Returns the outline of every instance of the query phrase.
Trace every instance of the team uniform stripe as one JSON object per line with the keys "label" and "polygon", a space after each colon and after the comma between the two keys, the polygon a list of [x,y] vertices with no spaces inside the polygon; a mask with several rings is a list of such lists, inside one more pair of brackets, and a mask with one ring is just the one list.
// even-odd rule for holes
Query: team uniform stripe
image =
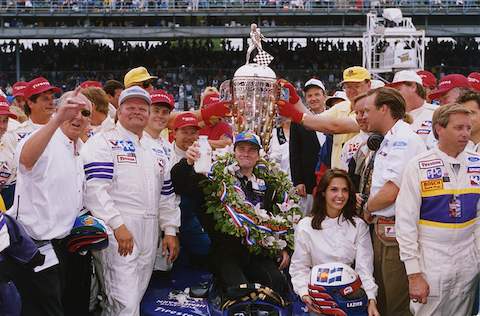
{"label": "team uniform stripe", "polygon": [[453,229],[460,229],[468,227],[477,223],[477,218],[475,218],[471,220],[463,223],[444,223],[432,221],[424,220],[419,220],[419,224],[425,226],[440,228]]}
{"label": "team uniform stripe", "polygon": [[114,164],[111,162],[93,162],[84,165],[84,169],[87,169],[93,167],[114,167]]}
{"label": "team uniform stripe", "polygon": [[86,170],[85,169],[85,173],[86,175],[94,173],[109,173],[113,174],[113,168],[94,168]]}
{"label": "team uniform stripe", "polygon": [[450,203],[453,199],[453,195],[447,195],[424,197],[422,199],[422,203],[420,209],[420,220],[424,220],[430,222],[449,224],[453,224],[455,225],[471,221],[473,219],[477,217],[477,205],[480,195],[470,193],[459,195],[456,198],[460,204],[460,217],[453,217],[449,215]]}
{"label": "team uniform stripe", "polygon": [[86,180],[88,181],[92,179],[113,179],[113,175],[105,174],[91,174],[87,176]]}

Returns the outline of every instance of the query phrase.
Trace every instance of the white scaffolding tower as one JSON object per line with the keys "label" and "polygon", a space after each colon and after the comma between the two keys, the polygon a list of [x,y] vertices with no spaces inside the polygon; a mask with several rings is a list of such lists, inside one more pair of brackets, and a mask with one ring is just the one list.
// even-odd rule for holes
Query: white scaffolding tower
{"label": "white scaffolding tower", "polygon": [[425,31],[417,30],[413,24],[411,18],[404,18],[400,9],[385,9],[382,16],[372,13],[367,13],[367,30],[363,35],[363,66],[376,76],[387,73],[408,69],[416,70],[424,69],[425,38]]}

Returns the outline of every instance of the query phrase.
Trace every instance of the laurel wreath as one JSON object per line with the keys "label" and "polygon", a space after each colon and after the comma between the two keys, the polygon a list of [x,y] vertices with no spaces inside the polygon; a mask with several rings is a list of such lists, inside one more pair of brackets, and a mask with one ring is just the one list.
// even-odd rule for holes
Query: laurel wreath
{"label": "laurel wreath", "polygon": [[239,168],[233,153],[227,153],[218,157],[209,174],[209,180],[203,185],[206,198],[207,212],[213,215],[215,222],[215,229],[223,233],[244,239],[251,253],[276,257],[283,248],[293,250],[294,242],[294,228],[303,215],[297,203],[299,198],[295,193],[293,186],[287,174],[280,170],[277,163],[261,159],[254,168],[254,175],[259,179],[263,179],[268,188],[274,188],[272,208],[270,211],[260,208],[260,204],[254,205],[245,200],[245,196],[241,188],[235,185],[236,181],[235,173]]}

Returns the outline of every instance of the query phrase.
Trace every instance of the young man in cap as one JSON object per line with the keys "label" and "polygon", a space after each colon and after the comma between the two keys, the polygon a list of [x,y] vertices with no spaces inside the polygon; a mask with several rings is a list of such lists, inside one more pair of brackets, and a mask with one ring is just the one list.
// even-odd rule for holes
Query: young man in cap
{"label": "young man in cap", "polygon": [[162,242],[162,255],[168,254],[168,261],[174,261],[178,254],[178,244],[176,233],[180,224],[180,217],[171,185],[165,183],[169,176],[164,160],[159,158],[160,152],[154,153],[155,143],[149,138],[144,136],[144,130],[148,123],[151,101],[150,95],[142,88],[133,85],[122,92],[119,99],[118,120],[115,128],[92,137],[86,144],[82,153],[86,178],[85,206],[97,217],[103,220],[109,228],[109,247],[95,254],[101,263],[105,291],[107,298],[104,315],[121,316],[139,315],[141,300],[148,285],[154,264],[160,228],[164,235]]}
{"label": "young man in cap", "polygon": [[[316,183],[315,174],[315,170],[318,160],[318,154],[321,148],[326,142],[327,136],[322,133],[307,129],[300,124],[296,123],[292,123],[290,127],[290,139],[289,143],[290,163],[291,176],[293,184],[296,188],[297,194],[302,197],[301,205],[302,211],[306,214],[310,212],[313,205],[313,198],[312,193]],[[304,88],[305,97],[307,105],[312,113],[316,115],[322,113],[325,109],[325,88],[323,83],[319,80],[314,78],[307,81]]]}
{"label": "young man in cap", "polygon": [[22,298],[23,315],[88,315],[89,299],[89,286],[90,274],[89,257],[69,254],[64,246],[64,238],[69,234],[78,215],[83,207],[83,189],[84,175],[82,163],[79,153],[82,143],[79,138],[88,124],[91,104],[84,96],[75,91],[64,94],[60,100],[58,111],[48,123],[22,140],[19,144],[15,155],[18,166],[17,182],[15,192],[15,203],[8,213],[20,222],[45,256],[45,264],[32,270],[18,265],[14,281]]}
{"label": "young man in cap", "polygon": [[473,72],[469,74],[467,78],[469,82],[472,89],[477,92],[480,92],[480,73],[478,72]]}
{"label": "young man in cap", "polygon": [[[12,87],[12,94],[14,98],[14,102],[10,105],[10,109],[13,113],[17,115],[17,120],[21,123],[27,120],[28,118],[26,114],[25,115],[25,110],[26,100],[24,95],[25,89],[26,88],[28,84],[27,82],[20,81],[15,83]],[[14,125],[9,128],[13,129]],[[18,126],[16,123],[15,127]]]}
{"label": "young man in cap", "polygon": [[[54,102],[54,94],[62,92],[59,88],[52,86],[44,77],[38,77],[29,82],[27,86],[24,90],[24,96],[27,102],[25,106],[26,113],[29,117],[29,119],[18,126],[17,128],[6,133],[2,141],[9,156],[15,154],[17,145],[24,137],[48,123],[52,115],[56,109]],[[16,169],[11,180],[11,184],[14,185],[16,178]],[[7,204],[7,208],[11,206]]]}
{"label": "young man in cap", "polygon": [[404,70],[396,73],[391,84],[386,85],[399,91],[405,100],[406,104],[406,111],[413,119],[413,123],[409,125],[415,133],[419,135],[426,144],[427,148],[432,148],[435,142],[432,139],[431,130],[432,132],[432,116],[436,106],[433,105],[426,102],[426,92],[423,86],[421,77],[413,71],[409,70]]}
{"label": "young man in cap", "polygon": [[354,66],[346,69],[343,74],[343,80],[341,83],[349,100],[338,104],[321,114],[316,116],[306,112],[293,86],[280,80],[280,84],[288,88],[290,92],[290,98],[288,102],[282,100],[278,102],[280,115],[292,118],[292,122],[300,123],[309,128],[326,133],[334,134],[331,158],[331,168],[340,167],[340,156],[343,144],[358,133],[359,129],[355,119],[355,114],[350,101],[360,94],[369,91],[371,86],[371,77],[367,69],[358,66]]}
{"label": "young man in cap", "polygon": [[375,223],[375,232],[373,236],[374,260],[374,275],[379,287],[377,299],[380,315],[410,315],[408,293],[408,283],[405,272],[405,268],[400,260],[398,252],[398,244],[395,239],[395,202],[402,180],[405,163],[415,155],[426,151],[426,146],[417,134],[413,132],[408,124],[404,121],[406,104],[403,98],[399,92],[391,88],[384,87],[368,92],[365,102],[365,118],[367,122],[369,131],[381,134],[384,138],[375,156],[371,183],[370,194],[363,208],[364,217],[367,221]]}
{"label": "young man in cap", "polygon": [[118,107],[118,101],[120,94],[124,89],[124,85],[120,82],[116,80],[108,80],[103,87],[103,89],[107,94],[109,101],[109,116],[113,119],[115,119],[116,113],[116,111]]}
{"label": "young man in cap", "polygon": [[[11,185],[11,178],[15,170],[14,155],[4,149],[3,142],[0,142],[0,188],[3,201],[6,205],[13,205],[13,194],[14,186]],[[12,119],[15,120],[17,116],[11,112],[8,104],[6,99],[2,96],[0,96],[0,140],[8,129],[10,120]]]}
{"label": "young man in cap", "polygon": [[133,86],[138,86],[150,92],[154,90],[153,83],[154,79],[157,79],[158,77],[150,75],[148,71],[145,67],[136,67],[127,72],[124,78],[124,85],[126,89]]}
{"label": "young man in cap", "polygon": [[[216,221],[213,215],[207,212],[207,208],[204,202],[204,195],[201,183],[207,180],[205,175],[196,173],[193,166],[194,162],[200,157],[198,144],[194,144],[186,151],[186,159],[183,159],[172,168],[172,179],[176,193],[193,197],[201,201],[196,210],[202,225],[206,230],[212,242],[210,253],[210,261],[212,270],[222,290],[237,290],[241,284],[250,283],[258,283],[271,288],[280,294],[284,293],[286,284],[285,279],[280,270],[288,266],[289,256],[286,249],[279,252],[280,259],[279,264],[273,259],[260,255],[255,255],[251,253],[241,238],[226,234],[215,228]],[[235,183],[243,191],[246,200],[255,205],[259,203],[265,206],[273,201],[266,200],[272,198],[272,193],[275,188],[268,187],[263,179],[258,178],[252,173],[260,157],[260,151],[261,147],[259,137],[252,133],[247,131],[238,134],[235,139],[234,148],[234,154],[240,168],[235,174]]]}
{"label": "young man in cap", "polygon": [[451,74],[441,78],[437,89],[430,94],[428,96],[430,100],[438,100],[440,105],[448,104],[449,103],[453,103],[467,90],[471,88],[469,81],[466,77],[460,74]]}
{"label": "young man in cap", "polygon": [[439,107],[435,112],[433,118],[434,135],[438,140],[438,146],[431,150],[416,156],[407,164],[395,207],[397,240],[400,246],[400,257],[405,265],[409,286],[410,306],[416,316],[431,315],[471,315],[480,268],[479,248],[480,242],[480,233],[478,223],[478,203],[480,199],[479,177],[480,163],[480,154],[466,149],[472,127],[471,123],[470,112],[464,105],[454,103]]}
{"label": "young man in cap", "polygon": [[[417,73],[420,77],[422,80],[422,84],[425,89],[426,93],[427,96],[433,92],[436,89],[437,85],[437,80],[435,76],[431,72],[423,70],[419,70],[421,71],[417,71]],[[428,99],[428,103],[432,100]]]}
{"label": "young man in cap", "polygon": [[174,108],[174,99],[173,95],[169,94],[163,90],[153,90],[150,94],[152,100],[152,104],[148,124],[145,130],[149,136],[155,139],[162,139],[166,145],[170,148],[169,153],[171,150],[169,141],[169,132],[167,127],[170,117],[170,115]]}

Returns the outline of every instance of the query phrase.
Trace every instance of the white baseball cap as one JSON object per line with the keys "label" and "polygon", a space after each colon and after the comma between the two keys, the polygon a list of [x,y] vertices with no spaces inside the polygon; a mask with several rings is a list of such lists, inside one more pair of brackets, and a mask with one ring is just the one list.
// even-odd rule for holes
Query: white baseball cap
{"label": "white baseball cap", "polygon": [[378,88],[386,86],[384,85],[386,84],[382,81],[377,79],[373,79],[372,81],[371,79],[371,89],[375,89]]}
{"label": "white baseball cap", "polygon": [[320,88],[324,91],[326,90],[324,85],[322,81],[318,80],[319,79],[312,78],[305,83],[304,87],[304,91],[313,86],[319,87]]}
{"label": "white baseball cap", "polygon": [[147,105],[151,105],[151,98],[148,92],[144,89],[138,86],[133,86],[131,87],[126,89],[122,91],[119,97],[119,104],[121,104],[127,100],[127,99],[134,98],[140,98],[144,100],[149,104]]}
{"label": "white baseball cap", "polygon": [[347,101],[348,99],[346,94],[345,91],[336,91],[333,96],[331,96],[326,99],[325,104],[327,107],[331,107],[333,102],[338,101]]}
{"label": "white baseball cap", "polygon": [[392,87],[399,83],[406,82],[414,82],[419,84],[422,85],[422,79],[415,71],[409,70],[403,70],[396,73],[395,72],[394,78],[391,83],[385,86]]}

